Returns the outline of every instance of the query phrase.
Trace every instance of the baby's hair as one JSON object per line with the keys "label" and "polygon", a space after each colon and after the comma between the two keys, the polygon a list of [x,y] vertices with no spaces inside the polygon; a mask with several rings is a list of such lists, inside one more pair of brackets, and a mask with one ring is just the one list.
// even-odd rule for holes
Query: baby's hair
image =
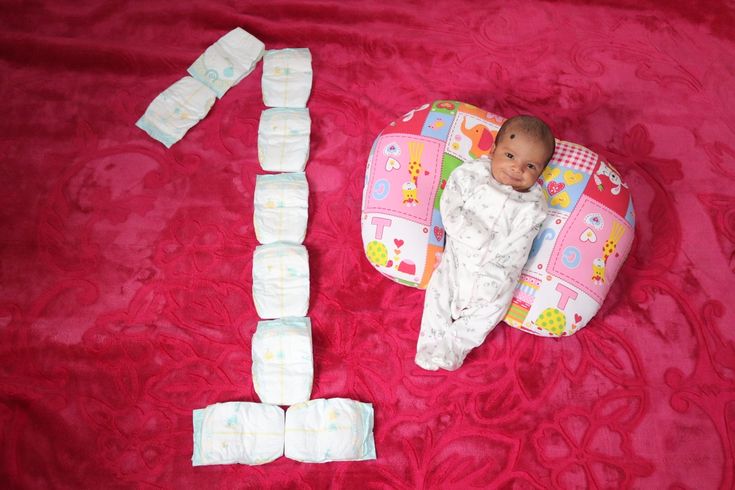
{"label": "baby's hair", "polygon": [[510,131],[513,130],[521,131],[541,142],[549,151],[547,160],[542,163],[546,165],[553,155],[555,150],[555,139],[549,127],[540,119],[534,116],[526,115],[518,115],[506,120],[499,130],[495,139],[496,144],[501,142],[506,135],[511,139],[515,138],[515,134]]}

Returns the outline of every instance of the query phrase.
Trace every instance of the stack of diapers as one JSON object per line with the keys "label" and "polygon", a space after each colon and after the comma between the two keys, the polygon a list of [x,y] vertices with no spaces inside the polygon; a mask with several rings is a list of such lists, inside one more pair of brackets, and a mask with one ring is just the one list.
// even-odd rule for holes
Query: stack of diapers
{"label": "stack of diapers", "polygon": [[278,242],[302,243],[305,237],[308,218],[308,184],[304,172],[257,176],[254,197],[254,213],[253,218],[256,237],[261,244],[267,244]]}
{"label": "stack of diapers", "polygon": [[241,28],[234,28],[209,47],[205,51],[188,69],[190,75],[210,87],[220,98],[231,88],[252,72],[258,61],[262,58],[265,45],[259,40]]}
{"label": "stack of diapers", "polygon": [[309,318],[284,318],[271,321],[260,321],[252,340],[252,374],[255,391],[263,403],[278,405],[289,405],[306,401],[310,398],[313,380],[313,363],[311,323]]}
{"label": "stack of diapers", "polygon": [[273,107],[262,112],[258,133],[258,158],[265,171],[288,172],[274,175],[257,176],[254,200],[254,226],[257,239],[262,245],[256,248],[253,259],[253,298],[257,312],[261,319],[273,319],[305,316],[308,310],[309,296],[309,276],[308,253],[303,245],[308,217],[308,184],[303,173],[309,154],[311,119],[306,105],[311,89],[312,72],[309,48],[270,50],[265,53],[262,82],[263,99],[266,106]]}
{"label": "stack of diapers", "polygon": [[221,98],[228,90],[253,71],[264,52],[264,44],[246,31],[238,27],[227,33],[207,49],[188,69],[189,76],[184,77],[159,94],[150,104],[136,125],[168,148],[181,139],[186,132],[206,116],[217,98]]}
{"label": "stack of diapers", "polygon": [[313,400],[291,406],[286,412],[285,435],[285,456],[290,459],[310,463],[320,463],[334,461],[356,461],[376,459],[373,432],[373,409],[372,404],[341,398]]}
{"label": "stack of diapers", "polygon": [[283,107],[264,110],[261,115],[258,132],[258,158],[262,168],[267,171],[276,172],[296,172],[303,171],[309,156],[309,151],[311,124],[310,114],[308,108],[287,108]]}
{"label": "stack of diapers", "polygon": [[271,319],[294,316],[305,316],[307,312],[309,303],[309,266],[307,249],[302,245],[283,242],[276,242],[256,247],[253,258],[253,275],[252,294],[258,316],[263,319]]}
{"label": "stack of diapers", "polygon": [[[262,111],[258,134],[258,158],[264,171],[285,173],[258,175],[255,184],[253,222],[256,237],[260,244],[254,251],[252,266],[252,297],[259,320],[251,345],[252,377],[255,390],[262,403],[234,402],[217,404],[193,411],[194,439],[193,465],[243,464],[254,465],[270,462],[282,456],[301,462],[358,461],[376,459],[373,431],[374,414],[372,404],[342,398],[310,400],[314,375],[311,319],[307,317],[310,295],[310,277],[308,253],[303,243],[307,230],[309,186],[304,171],[309,155],[311,120],[306,104],[311,90],[311,55],[309,49],[284,49],[265,53],[263,80],[263,101],[273,108]],[[262,42],[237,29],[222,38],[198,59],[189,70],[198,80],[187,77],[208,91],[212,100],[220,96],[250,71],[262,52]],[[280,406],[291,406],[285,413]]]}
{"label": "stack of diapers", "polygon": [[284,412],[282,408],[272,405],[244,402],[228,402],[211,405],[205,408],[193,411],[193,435],[194,441],[192,462],[193,466],[231,464],[259,465],[273,461],[283,455],[284,447]]}
{"label": "stack of diapers", "polygon": [[136,123],[137,126],[169,148],[183,137],[187,131],[205,117],[216,100],[215,93],[205,85],[192,77],[186,76],[176,82],[161,93],[152,101],[143,115]]}
{"label": "stack of diapers", "polygon": [[311,92],[312,80],[311,54],[309,48],[289,48],[278,50],[268,50],[264,56],[262,81],[263,103],[269,107],[282,107],[301,108],[305,107]]}

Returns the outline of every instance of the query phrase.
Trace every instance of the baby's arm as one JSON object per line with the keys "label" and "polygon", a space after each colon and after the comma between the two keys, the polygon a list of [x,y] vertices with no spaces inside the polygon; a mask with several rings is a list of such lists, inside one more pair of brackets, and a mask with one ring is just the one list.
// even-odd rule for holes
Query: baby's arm
{"label": "baby's arm", "polygon": [[[458,332],[468,332],[462,334],[468,347],[473,343],[468,341],[474,338],[478,346],[490,330],[503,319],[512,301],[513,291],[528,257],[532,243],[547,215],[547,207],[544,200],[532,205],[526,206],[515,216],[511,233],[502,238],[497,236],[472,283],[472,300],[467,308],[462,311],[452,326]],[[482,330],[481,325],[486,325],[486,330]]]}
{"label": "baby's arm", "polygon": [[511,232],[507,236],[500,238],[489,252],[487,261],[505,270],[513,282],[517,281],[520,271],[526,262],[533,242],[547,216],[548,210],[545,201],[539,201],[522,210],[514,219]]}
{"label": "baby's arm", "polygon": [[463,215],[462,211],[468,195],[469,174],[464,166],[468,164],[467,162],[456,169],[450,174],[440,200],[440,209],[443,225],[447,233],[451,235],[455,235],[461,227],[464,221]]}
{"label": "baby's arm", "polygon": [[486,184],[490,175],[490,171],[487,160],[480,159],[464,163],[453,171],[448,180],[440,201],[440,209],[443,225],[448,235],[470,247],[478,249],[487,242],[489,235],[487,217],[478,216],[468,203],[477,192],[482,192],[481,187]]}

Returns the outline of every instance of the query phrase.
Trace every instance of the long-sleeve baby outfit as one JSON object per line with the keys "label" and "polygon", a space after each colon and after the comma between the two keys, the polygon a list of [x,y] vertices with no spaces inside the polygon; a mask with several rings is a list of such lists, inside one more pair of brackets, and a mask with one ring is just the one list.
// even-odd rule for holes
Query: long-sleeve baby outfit
{"label": "long-sleeve baby outfit", "polygon": [[469,351],[483,342],[487,335],[502,319],[510,306],[514,287],[527,260],[532,243],[548,212],[545,198],[539,185],[535,184],[526,192],[519,192],[496,181],[491,172],[491,161],[485,157],[461,165],[450,175],[440,201],[440,210],[447,237],[444,254],[428,285],[415,361],[422,368],[430,370],[442,369],[453,370],[461,366]]}

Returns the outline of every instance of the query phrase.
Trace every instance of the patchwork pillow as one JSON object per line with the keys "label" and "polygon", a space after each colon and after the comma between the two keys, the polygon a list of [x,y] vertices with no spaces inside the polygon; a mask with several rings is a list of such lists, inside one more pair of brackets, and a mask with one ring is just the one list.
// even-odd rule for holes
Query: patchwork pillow
{"label": "patchwork pillow", "polygon": [[[574,143],[557,140],[556,151],[539,181],[548,200],[550,213],[533,244],[529,257],[515,290],[512,304],[504,320],[511,326],[538,335],[552,337],[569,335],[584,327],[599,309],[631,247],[634,234],[634,212],[629,189],[613,166],[601,160],[595,152]],[[376,138],[369,155],[363,192],[361,226],[365,254],[372,265],[385,276],[401,284],[424,289],[441,258],[445,241],[444,230],[439,210],[440,197],[450,173],[464,161],[490,154],[496,134],[505,118],[459,101],[439,100],[413,110],[388,125]]]}

